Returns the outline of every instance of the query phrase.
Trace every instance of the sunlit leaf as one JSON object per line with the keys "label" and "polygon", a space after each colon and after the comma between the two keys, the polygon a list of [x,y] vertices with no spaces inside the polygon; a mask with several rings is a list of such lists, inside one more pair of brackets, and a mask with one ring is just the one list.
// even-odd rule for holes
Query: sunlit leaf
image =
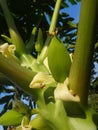
{"label": "sunlit leaf", "polygon": [[42,117],[38,115],[34,118],[34,119],[29,122],[29,125],[33,128],[31,129],[38,130],[52,130],[49,128],[49,124],[48,126],[46,122],[45,123]]}
{"label": "sunlit leaf", "polygon": [[15,125],[19,125],[21,122],[24,115],[21,114],[14,110],[10,110],[8,111],[1,116],[0,119],[0,125],[8,126]]}
{"label": "sunlit leaf", "polygon": [[68,51],[67,50],[64,45],[58,38],[54,37],[53,38],[51,41],[48,52],[48,62],[50,70],[55,80],[59,82],[63,82],[67,76],[68,76],[71,64],[71,62]]}

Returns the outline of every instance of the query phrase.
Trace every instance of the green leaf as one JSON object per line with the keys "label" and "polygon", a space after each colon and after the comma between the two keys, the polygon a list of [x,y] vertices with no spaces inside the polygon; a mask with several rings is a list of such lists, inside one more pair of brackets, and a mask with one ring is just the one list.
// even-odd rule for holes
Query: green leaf
{"label": "green leaf", "polygon": [[77,4],[75,0],[69,0],[69,1],[72,5]]}
{"label": "green leaf", "polygon": [[14,110],[10,110],[8,111],[1,116],[0,119],[0,125],[8,126],[12,126],[19,125],[21,122],[24,115],[21,114]]}
{"label": "green leaf", "polygon": [[2,34],[1,36],[6,42],[11,43],[11,38],[10,38],[7,36]]}
{"label": "green leaf", "polygon": [[43,118],[39,115],[38,115],[32,120],[31,120],[29,124],[32,128],[32,129],[37,130],[52,130],[50,128],[46,123]]}
{"label": "green leaf", "polygon": [[67,50],[64,45],[60,40],[55,37],[53,37],[53,39],[51,41],[48,51],[48,62],[50,70],[54,78],[57,82],[64,82],[65,78],[68,76],[71,64],[71,62],[68,51]]}
{"label": "green leaf", "polygon": [[77,2],[80,2],[82,0],[77,0]]}

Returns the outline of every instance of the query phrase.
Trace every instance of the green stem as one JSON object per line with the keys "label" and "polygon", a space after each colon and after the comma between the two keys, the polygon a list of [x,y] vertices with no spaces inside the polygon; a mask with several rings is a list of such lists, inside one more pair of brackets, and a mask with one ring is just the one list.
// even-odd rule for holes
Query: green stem
{"label": "green stem", "polygon": [[96,18],[97,11],[98,7],[98,0],[82,0],[81,10],[80,15],[80,19],[78,29],[78,33],[77,37],[76,46],[74,54],[74,59],[71,68],[69,78],[69,85],[70,89],[71,89],[80,96],[80,100],[81,104],[87,104],[88,94],[88,89],[90,81],[91,67],[92,60],[93,54],[94,40],[95,36]]}
{"label": "green stem", "polygon": [[38,57],[38,61],[41,63],[43,63],[44,59],[47,57],[47,52],[49,44],[51,40],[51,37],[49,36],[48,35],[44,46],[39,56]]}
{"label": "green stem", "polygon": [[2,8],[4,14],[8,27],[11,39],[11,42],[16,46],[16,50],[18,54],[19,55],[20,55],[24,53],[25,53],[26,49],[25,51],[25,46],[23,40],[20,35],[16,27],[13,19],[11,15],[7,5],[6,0],[0,0],[0,4]]}
{"label": "green stem", "polygon": [[52,18],[50,26],[49,31],[50,34],[55,31],[57,20],[59,12],[60,7],[62,0],[57,0],[56,3],[55,7]]}
{"label": "green stem", "polygon": [[4,74],[0,73],[0,84],[3,85],[12,85],[12,84]]}
{"label": "green stem", "polygon": [[24,90],[26,93],[33,94],[35,95],[36,94],[35,90],[34,90],[30,88],[29,89],[29,85],[31,81],[35,74],[35,73],[27,69],[22,67],[17,63],[16,63],[11,60],[8,60],[10,59],[3,57],[5,56],[0,55],[0,72],[7,76],[10,81],[14,84],[18,86],[19,88]]}
{"label": "green stem", "polygon": [[[47,104],[44,105],[43,103],[43,108],[41,105],[42,109],[41,107],[39,112],[42,117],[45,121],[48,126],[53,130],[70,130],[68,120],[67,114],[64,107],[63,102],[60,100],[56,100],[56,103],[50,103],[46,105]],[[39,107],[40,107],[40,106],[38,103]]]}
{"label": "green stem", "polygon": [[[62,0],[57,0],[56,3],[55,7],[52,18],[49,30],[49,34],[50,34],[55,31],[57,20],[59,12],[60,7]],[[41,53],[38,59],[40,62],[43,62],[47,55],[48,46],[49,46],[51,39],[51,38],[49,35],[46,40],[45,45],[43,48]]]}

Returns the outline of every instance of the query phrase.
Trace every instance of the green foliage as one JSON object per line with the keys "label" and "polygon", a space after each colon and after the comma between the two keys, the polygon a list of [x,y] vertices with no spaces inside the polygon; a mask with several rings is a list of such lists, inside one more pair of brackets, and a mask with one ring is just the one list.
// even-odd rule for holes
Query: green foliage
{"label": "green foliage", "polygon": [[[13,24],[7,22],[7,27],[9,28],[5,27],[4,15],[0,9],[0,17],[2,26],[0,32],[1,36],[0,43],[5,46],[0,46],[1,51],[0,58],[0,71],[3,73],[0,73],[0,82],[3,86],[0,86],[0,92],[11,93],[12,95],[5,96],[0,99],[0,104],[4,104],[4,109],[1,111],[0,124],[7,126],[15,126],[15,129],[18,130],[28,129],[29,130],[33,129],[40,130],[40,129],[47,130],[81,130],[86,129],[93,130],[97,130],[98,124],[98,114],[88,108],[81,106],[79,95],[69,88],[69,82],[67,82],[71,66],[71,60],[69,54],[70,51],[74,52],[75,39],[76,41],[77,25],[79,24],[71,22],[75,20],[66,13],[61,10],[69,6],[69,2],[73,5],[81,0],[76,0],[62,1],[60,11],[57,7],[57,12],[59,11],[57,26],[54,25],[54,30],[50,33],[48,30],[51,25],[50,23],[55,4],[58,0],[22,0],[21,1],[17,0],[7,0],[8,7],[9,7],[8,11],[3,9],[3,13],[5,10],[8,14],[10,21],[12,18]],[[15,93],[20,95],[20,100],[14,98]],[[12,48],[12,52],[9,48],[10,44],[15,44],[11,47],[16,47],[16,50]],[[44,59],[40,60],[41,54],[45,54]],[[27,96],[23,91],[19,90],[22,88],[26,93],[32,94]],[[31,115],[38,114],[35,118],[31,119]],[[27,105],[20,101],[25,99],[28,105]],[[7,87],[5,83],[8,85],[12,85],[13,87]],[[19,48],[17,54],[17,43]],[[6,14],[6,21],[8,20]],[[18,85],[19,89],[15,87]],[[35,101],[37,104],[37,109],[35,103]],[[10,33],[9,37],[8,28]],[[10,31],[10,27],[13,29]],[[34,101],[32,104],[32,98]],[[2,44],[6,42],[9,43]],[[12,99],[14,101],[12,104]],[[19,33],[17,33],[19,29]],[[12,109],[8,111],[8,109]],[[8,78],[7,80],[6,75]]]}
{"label": "green foliage", "polygon": [[12,126],[19,125],[20,124],[24,115],[14,110],[10,110],[8,111],[1,116],[0,119],[0,124],[5,126],[9,126],[14,125]]}
{"label": "green foliage", "polygon": [[[97,124],[95,119],[98,117],[98,114],[91,110],[92,109],[86,108],[81,108],[81,106],[76,103],[76,106],[74,108],[78,109],[78,115],[77,112],[75,109],[73,111],[73,107],[74,103],[71,104],[69,101],[69,106],[66,106],[72,109],[70,115],[69,115],[68,109],[66,113],[66,110],[63,105],[63,104],[60,100],[56,100],[56,102],[54,103],[50,103],[46,105],[45,106],[40,112],[40,113],[42,116],[45,121],[46,119],[46,122],[50,124],[51,128],[52,129],[56,130],[57,129],[68,130],[66,129],[71,130],[76,130],[80,129],[81,130],[85,129],[90,130],[97,130],[98,126],[98,124]],[[66,125],[65,123],[66,121]],[[61,119],[63,120],[60,120]]]}
{"label": "green foliage", "polygon": [[34,129],[39,130],[43,129],[44,130],[51,130],[47,125],[43,119],[40,115],[37,115],[35,118],[30,121],[29,125]]}
{"label": "green foliage", "polygon": [[82,0],[69,0],[70,3],[74,5],[74,4],[78,4],[76,3]]}
{"label": "green foliage", "polygon": [[69,54],[66,48],[62,42],[56,37],[54,36],[50,43],[50,45],[48,51],[48,62],[50,70],[54,78],[57,82],[64,82],[64,81],[66,78],[68,76],[71,64],[71,62]]}

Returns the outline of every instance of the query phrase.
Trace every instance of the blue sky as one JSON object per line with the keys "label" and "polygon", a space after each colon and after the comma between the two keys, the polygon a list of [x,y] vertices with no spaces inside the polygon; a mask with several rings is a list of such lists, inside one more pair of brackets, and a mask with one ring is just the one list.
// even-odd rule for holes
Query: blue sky
{"label": "blue sky", "polygon": [[74,22],[78,22],[79,21],[80,9],[81,2],[77,2],[79,3],[76,5],[69,4],[69,7],[64,9],[65,13],[66,12],[71,16],[75,18]]}

